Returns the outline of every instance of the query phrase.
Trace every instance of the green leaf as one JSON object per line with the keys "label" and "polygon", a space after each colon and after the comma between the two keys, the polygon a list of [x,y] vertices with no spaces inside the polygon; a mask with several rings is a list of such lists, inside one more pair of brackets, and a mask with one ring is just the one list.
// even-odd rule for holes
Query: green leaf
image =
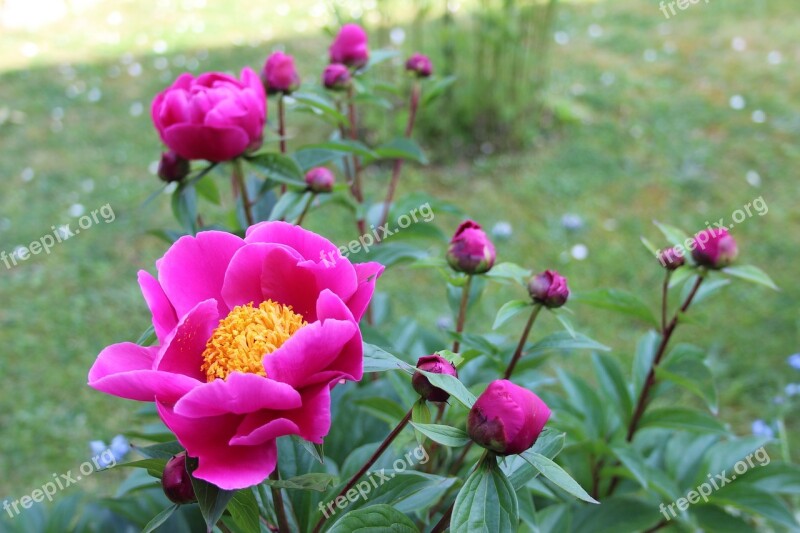
{"label": "green leaf", "polygon": [[411,371],[415,369],[412,366],[386,351],[373,344],[363,343],[363,373],[374,372],[382,372],[392,370],[406,370]]}
{"label": "green leaf", "polygon": [[178,508],[178,504],[174,504],[169,507],[163,510],[159,513],[143,528],[142,533],[150,533],[154,531],[166,522],[170,517]]}
{"label": "green leaf", "polygon": [[541,340],[532,344],[525,352],[525,356],[530,358],[537,357],[549,352],[556,351],[567,351],[579,349],[603,351],[609,351],[610,348],[578,332],[574,337],[568,333],[564,332],[558,332],[547,336]]}
{"label": "green leaf", "polygon": [[217,185],[212,176],[206,175],[194,184],[198,194],[215,205],[221,205],[221,196]]}
{"label": "green leaf", "polygon": [[140,447],[133,444],[131,445],[132,449],[147,458],[160,459],[164,459],[169,460],[174,456],[186,450],[182,446],[176,439],[171,442],[162,443],[144,447]]}
{"label": "green leaf", "polygon": [[753,486],[766,492],[774,494],[793,495],[800,495],[800,465],[774,461],[754,469],[749,470],[743,480]]}
{"label": "green leaf", "polygon": [[200,510],[207,526],[208,532],[212,531],[224,512],[228,504],[235,494],[235,491],[223,490],[216,486],[203,480],[191,476],[191,480]]}
{"label": "green leaf", "polygon": [[727,275],[743,279],[747,281],[765,286],[777,291],[779,288],[773,281],[764,271],[757,267],[752,265],[729,266],[721,270]]}
{"label": "green leaf", "polygon": [[415,533],[419,531],[414,524],[406,515],[386,504],[380,504],[354,510],[346,514],[329,529],[327,533],[380,533],[384,532],[397,533]]}
{"label": "green leaf", "polygon": [[[609,498],[604,498],[601,505],[595,506],[583,506],[573,511],[571,532],[609,533],[630,532],[646,532],[663,520],[663,515],[659,513],[658,505],[628,496],[616,496]],[[673,530],[665,528],[665,532]],[[673,529],[678,532],[682,529]]]}
{"label": "green leaf", "polygon": [[530,269],[526,269],[516,264],[508,262],[504,262],[496,265],[484,275],[490,279],[499,281],[512,282],[524,287],[526,287],[529,279],[532,275],[532,271]]}
{"label": "green leaf", "polygon": [[292,220],[298,217],[309,200],[312,193],[307,191],[301,191],[287,190],[280,198],[273,208],[269,216],[269,220],[273,221],[278,220]]}
{"label": "green leaf", "polygon": [[294,442],[302,448],[315,460],[320,464],[324,464],[323,444],[318,444],[310,442],[298,436],[293,435],[291,438]]}
{"label": "green leaf", "polygon": [[466,388],[458,378],[449,375],[433,373],[417,369],[416,371],[421,373],[426,376],[432,385],[441,389],[448,393],[466,407],[470,409],[476,400],[475,396]]}
{"label": "green leaf", "polygon": [[595,504],[600,503],[593,498],[566,472],[554,462],[543,455],[532,451],[525,451],[520,456],[529,463],[545,477],[553,483],[575,497],[586,502]]}
{"label": "green leaf", "polygon": [[304,149],[309,150],[328,150],[348,154],[352,154],[367,158],[373,159],[377,159],[377,154],[360,141],[350,140],[344,140],[340,139],[312,145],[305,146]]}
{"label": "green leaf", "polygon": [[623,374],[618,362],[608,354],[593,353],[592,357],[595,374],[605,397],[612,400],[620,416],[621,421],[626,425],[632,413],[632,400]]}
{"label": "green leaf", "polygon": [[611,447],[612,451],[617,458],[646,491],[649,487],[647,476],[647,467],[644,462],[644,460],[640,455],[633,447],[626,443],[617,445]]}
{"label": "green leaf", "polygon": [[[427,401],[421,397],[419,400],[415,401],[412,407],[412,417],[411,419],[412,425],[421,424],[430,424],[431,420],[431,413]],[[422,445],[425,440],[425,435],[415,428],[415,434],[418,444]]]}
{"label": "green leaf", "polygon": [[657,349],[661,339],[659,334],[651,330],[641,337],[638,342],[633,364],[633,369],[632,373],[633,381],[633,398],[637,400],[642,392],[645,382],[654,362]]}
{"label": "green leaf", "polygon": [[704,413],[689,408],[677,407],[664,407],[650,410],[643,416],[639,425],[640,428],[653,427],[657,427],[690,431],[704,433],[710,433],[727,434],[725,428],[721,422],[715,418]]}
{"label": "green leaf", "polygon": [[684,359],[682,360],[668,361],[667,364],[660,365],[656,370],[656,376],[659,380],[664,379],[672,382],[704,400],[713,414],[718,413],[717,391],[711,370],[704,362],[693,359]]}
{"label": "green leaf", "polygon": [[640,239],[642,243],[653,256],[657,259],[659,255],[660,250],[656,246],[643,236]]}
{"label": "green leaf", "polygon": [[355,401],[357,405],[377,418],[386,422],[391,427],[395,425],[406,415],[406,411],[395,401],[384,397],[374,396],[372,397],[359,399]]}
{"label": "green leaf", "polygon": [[711,495],[711,502],[723,505],[729,505],[746,512],[757,514],[792,530],[796,531],[800,526],[791,512],[779,497],[744,483],[731,482],[727,484]]}
{"label": "green leaf", "polygon": [[156,342],[157,338],[155,333],[154,326],[151,324],[140,336],[135,343],[141,346],[150,346]]}
{"label": "green leaf", "polygon": [[428,163],[428,160],[418,143],[412,139],[404,137],[399,137],[374,149],[375,154],[377,154],[377,159],[392,160],[407,160],[416,162],[424,165]]}
{"label": "green leaf", "polygon": [[197,194],[196,190],[193,186],[182,183],[178,187],[173,194],[171,203],[173,214],[177,220],[186,231],[193,234],[197,231],[196,218],[197,220]]}
{"label": "green leaf", "polygon": [[263,175],[273,181],[302,188],[306,187],[303,171],[295,160],[287,156],[276,153],[265,153],[247,159],[248,162],[259,169]]}
{"label": "green leaf", "polygon": [[298,150],[292,156],[304,173],[312,168],[326,164],[332,161],[336,161],[344,158],[347,154],[339,150],[312,148],[305,147]]}
{"label": "green leaf", "polygon": [[454,504],[450,525],[450,532],[483,532],[487,533],[512,532],[517,530],[519,519],[519,513],[518,502],[515,490],[506,476],[496,465],[490,464],[496,460],[492,458],[482,461],[480,466],[471,474],[459,492]]}
{"label": "green leaf", "polygon": [[291,96],[295,101],[328,117],[335,124],[340,124],[347,128],[349,127],[349,119],[337,109],[335,103],[319,95],[312,93],[304,93],[294,92]]}
{"label": "green leaf", "polygon": [[561,307],[563,308],[548,308],[548,311],[555,316],[558,321],[559,321],[570,336],[577,339],[577,335],[574,327],[571,321],[568,316],[568,309]]}
{"label": "green leaf", "polygon": [[235,492],[227,507],[235,524],[244,531],[251,532],[255,532],[260,531],[260,513],[257,500],[252,488],[240,490]]}
{"label": "green leaf", "polygon": [[528,300],[512,300],[503,305],[499,310],[496,316],[492,329],[497,329],[510,319],[533,305],[532,301]]}
{"label": "green leaf", "polygon": [[425,87],[421,101],[421,106],[426,106],[444,94],[448,87],[456,81],[456,76],[448,76],[440,79],[433,80],[433,83]]}
{"label": "green leaf", "polygon": [[463,430],[446,425],[432,424],[422,424],[412,422],[412,426],[419,431],[436,442],[445,446],[452,447],[462,447],[469,443],[471,440],[467,433]]}
{"label": "green leaf", "polygon": [[598,290],[575,294],[571,297],[571,301],[584,303],[599,308],[611,310],[626,315],[640,319],[654,326],[658,327],[658,322],[649,307],[640,299],[636,296],[628,292],[617,289],[596,289]]}
{"label": "green leaf", "polygon": [[130,462],[117,464],[116,467],[140,468],[146,469],[151,476],[157,479],[160,479],[168,459],[144,459]]}
{"label": "green leaf", "polygon": [[692,238],[682,230],[676,227],[658,222],[654,220],[654,223],[662,233],[668,242],[670,246],[675,246],[679,245],[685,247],[687,241],[691,242]]}
{"label": "green leaf", "polygon": [[290,478],[277,480],[267,479],[261,483],[265,485],[283,489],[298,490],[309,490],[319,492],[324,492],[333,484],[335,477],[330,474],[324,473],[307,473]]}

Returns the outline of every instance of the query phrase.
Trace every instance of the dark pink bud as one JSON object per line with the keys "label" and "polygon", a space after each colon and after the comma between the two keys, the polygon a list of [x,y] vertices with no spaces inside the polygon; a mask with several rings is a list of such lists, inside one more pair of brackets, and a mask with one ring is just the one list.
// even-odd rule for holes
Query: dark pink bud
{"label": "dark pink bud", "polygon": [[[429,401],[436,402],[444,402],[448,400],[449,394],[443,390],[432,385],[427,377],[416,371],[412,377],[412,384],[415,391],[423,398]],[[438,355],[430,355],[419,358],[417,368],[430,373],[443,374],[449,375],[457,378],[458,374],[455,366],[446,359]]]}
{"label": "dark pink bud", "polygon": [[162,475],[162,486],[165,494],[171,501],[177,504],[185,504],[195,502],[196,498],[190,475],[187,469],[185,451],[168,460]]}
{"label": "dark pink bud", "polygon": [[660,251],[658,258],[659,262],[668,270],[675,270],[685,264],[685,259],[679,248],[668,248]]}
{"label": "dark pink bud", "polygon": [[415,53],[406,61],[406,70],[413,72],[419,77],[424,78],[431,76],[433,69],[431,60],[425,55],[419,53]]}
{"label": "dark pink bud", "polygon": [[183,158],[171,150],[163,153],[162,154],[158,169],[158,175],[160,179],[168,183],[180,181],[190,173],[190,165],[189,161]]}
{"label": "dark pink bud", "polygon": [[451,240],[446,257],[449,264],[454,270],[468,274],[481,274],[490,270],[494,264],[496,257],[495,248],[479,224],[471,220],[467,220],[462,223]]}
{"label": "dark pink bud", "polygon": [[478,398],[468,414],[467,431],[471,439],[481,446],[501,455],[519,454],[529,449],[537,440],[552,413],[545,403],[534,393],[507,380],[497,380],[492,382]]}
{"label": "dark pink bud", "polygon": [[333,42],[329,50],[331,63],[341,63],[348,66],[358,68],[365,66],[369,60],[368,38],[364,29],[360,26],[356,24],[351,23],[343,26]]}
{"label": "dark pink bud", "polygon": [[282,93],[288,94],[298,89],[300,85],[300,79],[296,69],[293,57],[282,52],[274,52],[267,60],[262,71],[262,80],[269,94]]}
{"label": "dark pink bud", "polygon": [[692,256],[699,265],[714,269],[720,269],[729,266],[736,258],[738,254],[738,248],[735,240],[724,227],[715,229],[709,229],[700,231],[694,238]]}
{"label": "dark pink bud", "polygon": [[350,85],[351,77],[348,67],[342,64],[336,63],[327,66],[324,71],[322,78],[324,87],[333,90],[341,90],[346,88]]}
{"label": "dark pink bud", "polygon": [[570,293],[566,278],[560,275],[557,271],[551,270],[547,270],[532,277],[528,284],[529,293],[535,301],[541,303],[550,308],[555,308],[563,306],[566,302]]}
{"label": "dark pink bud", "polygon": [[311,191],[318,193],[327,193],[331,192],[335,181],[335,177],[332,171],[325,167],[315,167],[308,171],[305,176],[305,180]]}

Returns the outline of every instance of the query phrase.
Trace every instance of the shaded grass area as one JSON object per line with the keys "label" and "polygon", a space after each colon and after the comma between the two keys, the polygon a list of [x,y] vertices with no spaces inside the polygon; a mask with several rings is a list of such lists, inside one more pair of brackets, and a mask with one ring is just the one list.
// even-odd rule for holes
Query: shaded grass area
{"label": "shaded grass area", "polygon": [[[642,293],[655,307],[661,272],[637,240],[641,234],[659,243],[653,218],[696,230],[762,196],[770,212],[748,219],[732,231],[740,243],[742,262],[764,266],[783,290],[778,294],[737,282],[698,309],[707,326],[686,328],[679,337],[709,346],[720,375],[723,416],[745,433],[753,417],[769,418],[772,400],[788,380],[800,381],[800,373],[791,376],[785,358],[799,349],[796,268],[800,240],[796,170],[800,161],[800,110],[792,99],[800,90],[793,0],[778,1],[699,5],[666,23],[653,1],[565,5],[554,28],[567,36],[567,45],[555,45],[548,99],[563,108],[556,115],[582,118],[550,129],[521,154],[483,157],[424,169],[408,169],[400,193],[422,190],[451,201],[487,227],[504,220],[514,225],[512,239],[498,244],[499,257],[540,269],[558,267],[576,291],[611,286]],[[179,49],[195,41],[177,36],[165,56],[169,66],[159,70],[163,57],[147,54],[82,64],[46,66],[0,73],[0,104],[25,113],[22,122],[1,124],[0,249],[9,251],[51,232],[50,226],[74,222],[78,203],[88,212],[109,203],[117,216],[113,223],[100,223],[55,248],[49,256],[37,256],[8,271],[0,264],[0,342],[5,386],[0,399],[0,469],[0,496],[19,496],[88,459],[87,441],[129,430],[136,405],[92,391],[85,386],[86,373],[100,348],[117,341],[134,340],[150,319],[135,282],[136,270],[150,269],[165,247],[145,230],[171,224],[167,197],[139,207],[159,183],[147,169],[158,157],[159,144],[148,119],[149,98],[195,61],[198,70],[236,70],[247,64],[259,67],[272,43],[217,48],[210,38],[206,49]],[[400,268],[385,275],[380,287],[393,295],[394,316],[414,316],[425,325],[448,313],[443,289],[433,274]],[[577,325],[624,356],[629,356],[642,325],[575,305]],[[345,216],[331,206],[311,215],[308,224],[342,244],[353,237]],[[323,39],[290,40],[289,46],[312,81],[324,62]],[[493,288],[484,296],[485,311],[472,315],[468,328],[486,332],[491,328],[491,310],[519,294]],[[565,213],[579,213],[585,225],[578,231],[565,230],[560,219]],[[250,22],[235,32],[244,43],[263,36]],[[82,487],[102,489],[111,474],[96,475],[82,483]],[[448,234],[455,228],[456,218],[437,214],[436,222]],[[587,246],[588,258],[578,262],[569,252],[578,243]],[[295,136],[307,130],[309,119],[293,117]],[[389,176],[376,170],[371,189],[376,193]],[[218,32],[234,27],[240,15],[228,13]],[[730,99],[739,94],[746,100],[745,109],[731,109]],[[744,52],[730,47],[735,36],[747,40]],[[565,356],[564,364],[581,368],[582,359]],[[782,54],[778,65],[766,60],[773,50]],[[753,122],[755,110],[763,110],[766,122]]]}

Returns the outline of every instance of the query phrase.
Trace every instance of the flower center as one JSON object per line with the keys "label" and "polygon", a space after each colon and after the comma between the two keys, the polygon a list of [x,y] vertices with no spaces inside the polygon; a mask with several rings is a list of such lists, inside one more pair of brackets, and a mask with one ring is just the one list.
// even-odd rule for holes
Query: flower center
{"label": "flower center", "polygon": [[294,313],[291,307],[268,300],[261,303],[258,307],[254,307],[252,302],[246,305],[236,307],[221,321],[214,331],[202,355],[204,361],[201,367],[209,382],[217,378],[226,379],[229,374],[235,371],[267,376],[262,362],[265,355],[272,353],[301,328],[307,324],[301,315]]}

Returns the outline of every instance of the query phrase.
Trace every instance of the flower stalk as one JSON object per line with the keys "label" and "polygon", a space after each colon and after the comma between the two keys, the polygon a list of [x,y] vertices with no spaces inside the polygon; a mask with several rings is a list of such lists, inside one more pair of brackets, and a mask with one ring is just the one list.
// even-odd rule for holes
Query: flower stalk
{"label": "flower stalk", "polygon": [[[462,289],[462,294],[456,326],[456,333],[460,334],[463,332],[467,311],[473,275],[467,275],[466,281]],[[458,353],[460,347],[460,343],[458,339],[456,339],[453,344],[453,352]]]}

